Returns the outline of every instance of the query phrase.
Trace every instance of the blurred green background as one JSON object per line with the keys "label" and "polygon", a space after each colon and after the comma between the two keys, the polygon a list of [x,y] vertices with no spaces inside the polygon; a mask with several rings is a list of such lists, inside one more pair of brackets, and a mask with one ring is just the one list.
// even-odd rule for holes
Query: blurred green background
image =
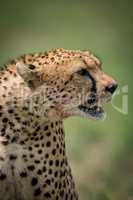
{"label": "blurred green background", "polygon": [[[124,105],[128,103],[128,113],[124,114],[110,104],[106,106],[107,116],[104,121],[93,122],[87,119],[75,118],[71,118],[65,121],[67,148],[68,154],[71,164],[80,196],[80,200],[133,200],[133,138],[132,117],[128,115],[132,112],[133,106],[130,99],[133,97],[132,89],[133,59],[133,1],[127,0],[100,0],[87,0],[69,0],[65,1],[61,0],[50,1],[40,0],[28,0],[18,1],[20,0],[4,1],[0,0],[0,64],[1,66],[10,59],[14,58],[24,53],[43,51],[58,47],[62,47],[68,49],[89,49],[102,59],[104,70],[118,81],[121,90],[112,103],[121,110]],[[123,90],[123,87],[127,85],[129,92]],[[127,97],[129,101],[127,102]]]}

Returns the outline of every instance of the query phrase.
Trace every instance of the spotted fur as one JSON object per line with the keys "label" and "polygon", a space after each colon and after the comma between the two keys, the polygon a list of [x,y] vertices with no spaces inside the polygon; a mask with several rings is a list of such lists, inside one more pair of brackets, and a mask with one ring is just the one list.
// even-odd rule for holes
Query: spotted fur
{"label": "spotted fur", "polygon": [[101,68],[101,61],[88,51],[70,51],[62,49],[56,49],[51,51],[43,53],[28,54],[23,56],[8,63],[0,72],[0,200],[78,200],[78,196],[68,162],[65,147],[65,137],[63,125],[63,119],[70,116],[79,115],[94,118],[100,118],[99,112],[96,108],[104,102],[110,99],[111,95],[105,91],[105,86],[115,81],[108,76],[104,74]]}

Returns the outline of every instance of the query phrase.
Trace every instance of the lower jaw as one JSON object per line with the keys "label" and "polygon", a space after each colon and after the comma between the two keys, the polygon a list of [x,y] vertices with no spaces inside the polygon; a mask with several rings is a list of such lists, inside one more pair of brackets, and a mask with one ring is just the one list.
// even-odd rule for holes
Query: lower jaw
{"label": "lower jaw", "polygon": [[98,120],[99,119],[104,119],[105,117],[105,113],[102,107],[94,106],[93,108],[89,108],[85,106],[82,105],[78,107],[79,109],[85,117],[87,117]]}

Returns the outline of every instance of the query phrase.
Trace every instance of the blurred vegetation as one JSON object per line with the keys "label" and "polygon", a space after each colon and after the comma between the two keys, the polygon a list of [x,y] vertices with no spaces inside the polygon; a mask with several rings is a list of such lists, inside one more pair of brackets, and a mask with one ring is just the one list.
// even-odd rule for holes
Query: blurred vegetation
{"label": "blurred vegetation", "polygon": [[120,88],[128,84],[129,94],[120,93],[114,100],[115,106],[121,108],[123,95],[128,95],[129,101],[129,112],[126,116],[117,110],[110,104],[106,106],[107,118],[101,122],[93,122],[87,119],[75,118],[71,118],[65,121],[66,137],[68,153],[69,157],[80,195],[80,199],[85,200],[133,200],[133,138],[132,117],[128,115],[132,112],[133,106],[131,103],[133,84],[131,84],[133,71],[133,21],[133,1],[129,0],[126,1],[122,0],[113,1],[105,0],[70,0],[65,1],[57,0],[53,1],[41,0],[28,0],[18,1],[20,0],[4,1],[0,0],[0,64],[1,66],[8,60],[24,53],[43,51],[58,47],[62,47],[68,49],[89,49],[102,59],[104,70],[118,81]]}

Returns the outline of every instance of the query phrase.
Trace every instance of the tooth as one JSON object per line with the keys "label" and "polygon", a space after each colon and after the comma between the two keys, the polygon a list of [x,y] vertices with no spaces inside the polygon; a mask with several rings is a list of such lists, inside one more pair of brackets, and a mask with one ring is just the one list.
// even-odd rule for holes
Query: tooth
{"label": "tooth", "polygon": [[100,108],[98,106],[97,111],[100,111]]}

